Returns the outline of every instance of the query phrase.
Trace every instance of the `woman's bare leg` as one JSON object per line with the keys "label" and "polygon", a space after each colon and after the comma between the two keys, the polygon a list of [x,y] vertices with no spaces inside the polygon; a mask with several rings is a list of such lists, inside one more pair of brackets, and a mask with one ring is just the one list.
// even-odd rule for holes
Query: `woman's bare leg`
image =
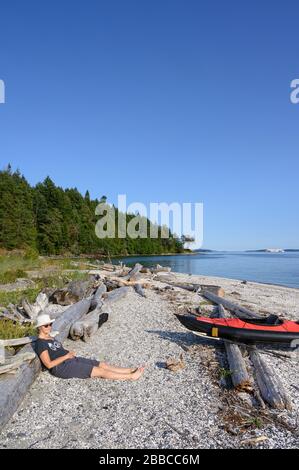
{"label": "woman's bare leg", "polygon": [[103,368],[100,366],[98,367],[93,367],[91,374],[91,377],[94,378],[98,377],[106,379],[115,380],[138,380],[143,373],[144,372],[144,368],[140,368],[135,371],[136,372],[124,373],[120,373],[116,372]]}
{"label": "woman's bare leg", "polygon": [[99,366],[106,370],[108,370],[113,372],[122,373],[131,373],[137,370],[137,368],[125,368],[113,366],[104,362],[101,362]]}

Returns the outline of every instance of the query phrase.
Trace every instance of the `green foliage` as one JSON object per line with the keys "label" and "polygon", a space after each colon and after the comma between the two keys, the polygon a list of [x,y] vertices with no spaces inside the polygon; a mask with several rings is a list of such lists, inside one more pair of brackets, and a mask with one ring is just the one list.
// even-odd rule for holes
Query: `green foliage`
{"label": "green foliage", "polygon": [[220,377],[221,379],[225,379],[229,377],[231,377],[232,373],[233,372],[228,369],[222,368],[221,367],[219,371],[220,373]]}
{"label": "green foliage", "polygon": [[0,323],[0,339],[11,339],[22,338],[28,336],[35,336],[37,335],[37,331],[35,327],[31,324],[30,323],[22,325],[21,325],[10,320],[2,319]]}
{"label": "green foliage", "polygon": [[2,273],[0,271],[0,284],[6,284],[15,282],[17,278],[27,278],[27,273],[24,271],[20,269],[15,270],[7,271],[6,271]]}
{"label": "green foliage", "polygon": [[[148,231],[148,238],[139,238],[135,239],[118,237],[118,223],[119,213],[116,208],[116,238],[98,239],[94,230],[99,217],[94,214],[99,203],[106,203],[108,197],[102,196],[100,200],[91,200],[88,190],[83,197],[76,188],[64,189],[57,187],[49,177],[32,188],[18,171],[13,173],[10,166],[5,170],[0,172],[0,248],[11,250],[16,249],[26,249],[25,260],[38,260],[38,253],[45,255],[53,255],[69,253],[77,255],[82,253],[87,254],[105,255],[158,254],[183,252],[183,245],[181,241],[170,233],[169,238],[162,238],[162,228],[158,226],[158,239],[149,238],[150,221],[146,220]],[[134,214],[123,214],[128,225]]]}
{"label": "green foliage", "polygon": [[35,300],[40,291],[40,287],[34,287],[36,288],[32,288],[23,290],[16,290],[7,292],[5,291],[0,291],[0,306],[6,307],[11,303],[17,305],[19,305],[22,299],[22,298],[26,298],[29,302],[33,303]]}
{"label": "green foliage", "polygon": [[32,247],[27,247],[27,248],[24,255],[24,260],[29,261],[33,261],[38,260],[39,256],[38,250]]}

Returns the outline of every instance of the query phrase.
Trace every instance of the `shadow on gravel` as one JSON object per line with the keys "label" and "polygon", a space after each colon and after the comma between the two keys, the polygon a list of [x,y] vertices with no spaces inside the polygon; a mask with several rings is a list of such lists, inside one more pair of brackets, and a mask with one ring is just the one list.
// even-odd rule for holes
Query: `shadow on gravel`
{"label": "shadow on gravel", "polygon": [[223,346],[222,342],[220,342],[206,338],[200,337],[190,332],[175,332],[159,330],[146,330],[146,332],[152,334],[156,335],[165,340],[175,343],[181,347],[184,351],[188,351],[189,347],[195,344],[206,346],[212,346],[218,348]]}

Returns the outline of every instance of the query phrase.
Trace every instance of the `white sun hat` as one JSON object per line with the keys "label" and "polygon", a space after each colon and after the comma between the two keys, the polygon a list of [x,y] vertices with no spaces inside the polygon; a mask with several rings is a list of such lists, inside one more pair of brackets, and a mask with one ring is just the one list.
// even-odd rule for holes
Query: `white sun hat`
{"label": "white sun hat", "polygon": [[37,328],[42,326],[44,325],[51,324],[56,320],[51,319],[49,315],[47,314],[41,314],[37,316],[36,326]]}

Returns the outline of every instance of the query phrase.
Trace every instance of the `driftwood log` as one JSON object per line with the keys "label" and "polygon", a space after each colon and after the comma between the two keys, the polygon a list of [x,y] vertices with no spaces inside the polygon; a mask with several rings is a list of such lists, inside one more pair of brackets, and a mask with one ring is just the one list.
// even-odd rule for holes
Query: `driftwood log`
{"label": "driftwood log", "polygon": [[140,271],[143,267],[141,264],[137,263],[136,263],[134,267],[127,275],[123,277],[123,279],[128,281],[131,280],[136,280]]}
{"label": "driftwood log", "polygon": [[[0,396],[0,429],[8,422],[24,398],[27,392],[41,370],[41,364],[39,359],[35,354],[35,358],[29,363],[25,362],[20,365],[16,374],[12,375],[7,374],[0,378],[0,387],[1,391]],[[28,352],[33,353],[34,351],[31,344],[27,344],[15,357],[17,358],[18,354],[23,354]]]}
{"label": "driftwood log", "polygon": [[221,305],[232,312],[238,317],[244,319],[252,319],[264,318],[259,314],[232,302],[222,297],[216,295],[209,290],[205,290],[200,294],[202,295],[209,300],[217,304],[217,305]]}
{"label": "driftwood log", "polygon": [[134,289],[138,295],[139,294],[142,297],[146,297],[146,295],[141,284],[138,283],[134,285]]}
{"label": "driftwood log", "polygon": [[114,290],[110,292],[104,294],[103,297],[104,301],[104,305],[110,303],[120,300],[126,296],[130,290],[130,287],[124,286],[126,287],[121,287]]}
{"label": "driftwood log", "polygon": [[250,357],[255,369],[255,374],[257,383],[259,387],[262,398],[272,407],[278,409],[286,409],[291,410],[292,408],[291,401],[280,379],[276,373],[274,369],[267,364],[264,359],[258,351],[251,348]]}
{"label": "driftwood log", "polygon": [[[266,363],[261,353],[259,353],[257,349],[251,346],[247,348],[250,352],[250,358],[255,370],[256,381],[259,388],[262,399],[272,407],[278,409],[292,409],[291,402],[281,381],[273,368]],[[223,307],[225,306],[239,317],[244,318],[261,318],[261,316],[249,310],[215,295],[205,290],[205,297]],[[226,344],[232,344],[231,342]]]}
{"label": "driftwood log", "polygon": [[59,334],[57,336],[58,341],[62,342],[68,337],[71,327],[73,323],[81,318],[86,315],[90,308],[91,302],[91,298],[87,299],[84,299],[73,305],[63,312],[61,316],[53,323],[52,327],[53,331],[59,331]]}
{"label": "driftwood log", "polygon": [[154,274],[156,274],[160,272],[164,272],[168,273],[171,272],[171,267],[164,267],[158,264],[157,263],[156,267],[152,268],[151,271]]}
{"label": "driftwood log", "polygon": [[174,273],[167,273],[165,274],[159,274],[154,277],[153,280],[156,281],[167,283],[170,283],[176,281],[177,277],[176,276]]}
{"label": "driftwood log", "polygon": [[102,306],[102,298],[103,294],[107,292],[107,288],[105,284],[103,283],[101,283],[101,284],[97,289],[95,293],[92,298],[90,308],[93,310],[99,307],[100,306]]}
{"label": "driftwood log", "polygon": [[24,352],[6,359],[4,364],[0,365],[0,375],[3,374],[7,373],[16,372],[16,368],[17,370],[24,362],[29,361],[29,362],[35,359],[35,355],[36,356],[34,352]]}
{"label": "driftwood log", "polygon": [[1,311],[0,312],[0,319],[2,318],[8,320],[10,320],[14,322],[22,323],[26,322],[26,318],[24,317],[22,317],[22,315],[18,313],[16,309],[12,312],[6,309],[5,309]]}
{"label": "driftwood log", "polygon": [[84,339],[82,340],[86,342],[90,340],[91,336],[95,334],[101,325],[108,320],[108,314],[101,312],[101,307],[96,309],[82,318],[82,319],[78,321],[73,324],[70,330],[70,337],[74,340]]}
{"label": "driftwood log", "polygon": [[[232,342],[228,342],[224,340],[225,348],[228,362],[231,373],[231,377],[234,388],[240,391],[252,391],[253,386],[248,373],[245,362],[240,347]],[[218,310],[220,318],[226,318],[230,315],[227,313],[222,305],[219,305]]]}

